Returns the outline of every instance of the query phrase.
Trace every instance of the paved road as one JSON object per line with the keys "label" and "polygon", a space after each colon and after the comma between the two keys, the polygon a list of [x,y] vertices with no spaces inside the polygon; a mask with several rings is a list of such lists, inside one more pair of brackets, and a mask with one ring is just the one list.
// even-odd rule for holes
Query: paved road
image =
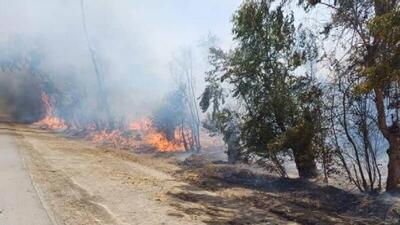
{"label": "paved road", "polygon": [[44,209],[32,183],[29,173],[28,173],[20,156],[13,135],[8,134],[7,130],[0,127],[0,225],[51,225],[49,217]]}

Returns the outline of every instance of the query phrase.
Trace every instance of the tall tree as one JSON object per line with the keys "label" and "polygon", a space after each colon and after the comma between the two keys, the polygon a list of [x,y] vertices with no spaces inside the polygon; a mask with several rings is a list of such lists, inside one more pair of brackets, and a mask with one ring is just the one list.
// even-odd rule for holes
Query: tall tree
{"label": "tall tree", "polygon": [[329,87],[327,102],[330,114],[330,132],[331,142],[340,161],[339,165],[341,165],[350,182],[363,192],[376,192],[381,190],[382,186],[382,177],[378,159],[379,153],[379,149],[385,146],[385,141],[379,130],[378,126],[375,119],[376,111],[374,104],[372,93],[354,95],[351,90],[356,84],[357,80],[351,79],[353,75],[349,70],[343,69],[348,67],[333,63],[335,78]]}
{"label": "tall tree", "polygon": [[184,97],[184,101],[188,112],[187,121],[190,125],[191,134],[194,142],[191,150],[197,151],[197,152],[201,151],[200,129],[201,127],[199,111],[198,104],[198,100],[196,96],[195,83],[194,69],[193,62],[193,56],[191,50],[183,50],[180,56],[175,58],[171,65],[171,72],[174,77],[177,88],[177,90],[181,91],[181,95]]}
{"label": "tall tree", "polygon": [[98,107],[100,114],[100,120],[104,120],[102,121],[96,121],[97,129],[103,129],[103,124],[104,122],[108,125],[106,128],[113,129],[113,118],[112,118],[109,104],[108,99],[108,95],[105,87],[103,75],[100,72],[98,62],[97,63],[95,52],[91,43],[88,32],[86,21],[86,16],[85,9],[84,0],[81,0],[80,4],[82,17],[82,24],[85,37],[87,44],[88,50],[90,54],[98,86],[99,98]]}
{"label": "tall tree", "polygon": [[400,100],[399,96],[400,68],[400,10],[400,0],[349,0],[321,1],[302,0],[299,2],[307,7],[319,5],[326,6],[332,15],[330,23],[325,26],[324,30],[327,35],[337,36],[340,34],[342,43],[346,46],[344,55],[340,63],[345,63],[353,73],[352,79],[358,79],[359,81],[353,88],[355,94],[363,94],[370,93],[374,95],[376,111],[376,120],[382,134],[389,143],[388,155],[389,157],[387,182],[386,191],[400,193],[400,131],[399,116]]}
{"label": "tall tree", "polygon": [[306,51],[297,45],[293,14],[285,13],[281,4],[274,8],[270,0],[246,0],[233,17],[233,34],[237,47],[228,53],[214,49],[211,58],[217,59],[214,68],[208,75],[208,83],[201,102],[203,110],[207,110],[212,104],[214,108],[222,101],[215,99],[221,97],[220,85],[215,84],[222,81],[230,87],[231,96],[244,106],[239,110],[241,143],[243,144],[243,151],[248,155],[254,154],[274,161],[282,176],[286,174],[278,157],[279,152],[285,152],[293,155],[300,177],[305,178],[311,178],[317,176],[316,159],[314,144],[320,130],[317,121],[321,114],[320,111],[319,102],[322,92],[315,83],[314,79],[308,76],[296,76],[294,71],[306,61]]}

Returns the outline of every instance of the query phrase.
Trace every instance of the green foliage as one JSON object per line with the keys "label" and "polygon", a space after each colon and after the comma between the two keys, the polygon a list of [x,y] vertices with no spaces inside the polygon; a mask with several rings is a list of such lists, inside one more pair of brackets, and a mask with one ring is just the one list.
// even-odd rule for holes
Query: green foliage
{"label": "green foliage", "polygon": [[[317,4],[325,6],[330,10],[331,20],[327,23],[323,32],[326,37],[330,37],[341,45],[344,50],[339,59],[333,54],[328,59],[332,62],[332,66],[337,68],[338,64],[345,69],[339,73],[334,73],[334,86],[343,92],[342,111],[339,115],[343,117],[340,123],[346,132],[346,137],[351,144],[356,156],[355,160],[358,168],[354,167],[352,172],[350,167],[346,166],[345,158],[342,156],[341,160],[350,178],[360,190],[374,190],[374,180],[375,174],[371,175],[371,171],[376,171],[377,167],[376,159],[370,162],[368,149],[373,149],[370,144],[371,137],[369,133],[372,127],[378,127],[381,135],[387,140],[388,146],[381,147],[381,153],[387,149],[397,149],[398,145],[400,114],[400,34],[400,24],[399,1],[387,0],[346,0],[324,1],[299,0],[298,2],[308,10]],[[397,153],[395,154],[390,150],[389,155],[387,187],[388,191],[399,192],[400,173]],[[374,101],[366,100],[373,103],[375,109],[371,111],[365,109],[359,110],[350,103],[357,99],[364,99],[371,95]],[[358,154],[358,144],[355,140],[353,133],[363,138],[365,153]],[[371,186],[367,187],[363,169],[366,164]],[[357,109],[355,116],[350,116],[353,109]],[[361,157],[365,157],[366,162],[361,162]],[[372,124],[366,124],[371,117]],[[345,90],[342,89],[344,84],[348,85]],[[373,170],[367,167],[376,167]],[[337,103],[332,106],[337,108]],[[355,180],[351,177],[355,174]],[[336,49],[332,49],[332,54]],[[391,119],[391,125],[388,124]],[[368,117],[363,118],[366,114]]]}
{"label": "green foliage", "polygon": [[210,51],[209,62],[213,69],[207,72],[205,80],[207,84],[201,98],[200,103],[200,107],[203,112],[207,111],[211,103],[213,106],[212,115],[217,113],[220,106],[222,106],[225,102],[225,97],[223,88],[221,86],[221,80],[219,76],[226,68],[225,62],[227,61],[227,57],[225,53],[220,49],[215,48],[211,48]]}
{"label": "green foliage", "polygon": [[[242,149],[248,155],[255,154],[264,158],[275,157],[277,153],[288,152],[287,150],[300,151],[306,154],[310,153],[312,159],[312,143],[319,131],[313,121],[318,121],[321,115],[320,107],[322,92],[312,77],[294,75],[297,68],[318,55],[316,50],[306,45],[307,34],[303,32],[298,41],[296,34],[293,15],[285,13],[281,5],[273,9],[269,0],[246,0],[233,17],[233,33],[237,46],[228,53],[215,49],[211,49],[210,63],[214,67],[207,75],[207,86],[202,97],[201,106],[204,112],[212,106],[212,118],[224,134],[229,121],[237,118],[240,131]],[[223,87],[227,88],[230,95],[242,107],[234,114],[228,107],[224,107],[225,96]],[[237,115],[233,119],[231,115]],[[302,151],[305,147],[307,151]]]}
{"label": "green foliage", "polygon": [[394,82],[400,82],[400,11],[393,11],[380,16],[376,16],[368,23],[371,34],[384,51],[376,51],[375,62],[363,71],[366,77],[366,81],[364,85],[364,92],[378,86],[388,85]]}

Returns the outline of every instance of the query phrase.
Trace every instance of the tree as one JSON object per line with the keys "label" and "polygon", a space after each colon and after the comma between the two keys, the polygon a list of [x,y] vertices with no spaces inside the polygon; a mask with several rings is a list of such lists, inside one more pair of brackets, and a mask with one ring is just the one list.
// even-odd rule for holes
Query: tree
{"label": "tree", "polygon": [[201,110],[206,113],[212,105],[211,112],[207,113],[207,117],[203,122],[203,127],[212,135],[220,134],[227,146],[228,162],[233,164],[240,160],[244,154],[241,154],[240,131],[240,122],[239,113],[235,113],[235,110],[225,105],[225,99],[228,95],[223,87],[220,79],[227,67],[228,57],[221,49],[217,49],[215,45],[209,45],[209,63],[212,69],[206,73],[205,82],[206,80],[207,85],[201,97],[200,106]]}
{"label": "tree", "polygon": [[89,53],[90,53],[91,59],[96,77],[98,87],[99,97],[98,107],[100,114],[100,120],[95,120],[97,129],[103,129],[103,123],[107,124],[106,128],[113,129],[114,124],[109,105],[108,99],[108,95],[105,87],[103,75],[100,72],[94,49],[90,41],[90,40],[86,23],[86,17],[84,4],[84,0],[81,0],[81,5],[80,3],[82,18],[82,24],[85,37]]}
{"label": "tree", "polygon": [[346,66],[341,66],[336,63],[333,63],[335,78],[334,82],[329,86],[330,88],[327,101],[329,106],[331,126],[330,127],[331,141],[341,164],[350,182],[356,186],[361,192],[376,192],[381,190],[382,186],[382,176],[378,161],[379,150],[384,144],[384,139],[380,133],[375,118],[376,112],[374,105],[373,97],[371,93],[355,95],[352,93],[352,89],[356,84],[357,80],[351,79],[352,73],[346,70]]}
{"label": "tree", "polygon": [[181,91],[181,95],[183,96],[185,105],[187,109],[188,115],[186,118],[190,126],[191,133],[194,143],[191,149],[199,152],[201,149],[200,130],[201,126],[198,105],[198,101],[196,96],[195,83],[194,71],[193,66],[193,59],[192,52],[189,50],[182,51],[180,56],[175,58],[171,65],[171,72],[174,77],[176,86],[178,91]]}
{"label": "tree", "polygon": [[221,89],[223,85],[229,86],[230,96],[243,106],[239,109],[240,131],[242,150],[242,155],[253,156],[270,159],[275,163],[277,170],[282,176],[286,175],[279,153],[293,155],[300,177],[305,178],[311,178],[317,176],[315,142],[321,130],[318,123],[321,114],[320,101],[322,92],[312,77],[306,75],[302,76],[295,76],[295,70],[304,64],[310,54],[306,48],[299,48],[296,38],[295,28],[293,24],[294,18],[292,14],[286,15],[281,4],[273,9],[269,0],[246,0],[233,17],[233,34],[237,47],[227,53],[217,49],[212,49],[210,58],[214,67],[208,74],[207,82],[208,84],[202,96],[201,106],[204,111],[213,106],[212,114],[214,119],[222,123],[222,127],[227,127],[227,120],[221,120],[221,113],[228,111],[219,109],[224,100]]}
{"label": "tree", "polygon": [[400,193],[400,157],[399,100],[399,88],[400,48],[399,44],[400,38],[400,23],[399,0],[370,0],[358,1],[354,0],[324,1],[305,1],[303,0],[299,2],[309,8],[310,6],[321,5],[325,6],[331,11],[332,17],[330,23],[325,26],[324,31],[325,35],[337,36],[337,34],[342,34],[340,40],[345,46],[345,52],[340,63],[345,63],[354,76],[350,78],[358,80],[352,88],[353,95],[364,94],[372,94],[374,97],[374,103],[376,110],[375,117],[380,131],[389,144],[388,155],[389,155],[388,174],[386,188],[388,192]]}

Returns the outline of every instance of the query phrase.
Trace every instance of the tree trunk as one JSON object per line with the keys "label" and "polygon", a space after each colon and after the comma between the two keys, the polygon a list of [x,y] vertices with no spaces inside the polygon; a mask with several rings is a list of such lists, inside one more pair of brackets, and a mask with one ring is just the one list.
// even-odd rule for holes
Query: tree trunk
{"label": "tree trunk", "polygon": [[378,117],[378,122],[379,128],[386,139],[389,143],[388,156],[389,156],[387,181],[386,190],[387,192],[396,193],[400,194],[400,137],[400,133],[398,123],[395,123],[390,127],[387,126],[383,91],[379,88],[374,88],[375,96],[375,101],[377,109]]}
{"label": "tree trunk", "polygon": [[288,130],[286,135],[288,146],[293,152],[295,162],[300,178],[305,179],[309,179],[314,178],[318,176],[318,171],[316,166],[315,159],[316,158],[312,143],[315,136],[315,132],[314,127],[313,120],[308,111],[305,112],[304,122],[297,127],[293,129]]}
{"label": "tree trunk", "polygon": [[305,179],[309,179],[314,178],[318,176],[318,172],[315,161],[315,156],[310,151],[306,150],[304,150],[308,148],[304,148],[295,150],[294,153],[294,158],[297,170],[298,170],[299,176],[301,178]]}
{"label": "tree trunk", "polygon": [[389,142],[389,147],[390,145],[388,152],[389,159],[388,166],[388,175],[387,180],[386,191],[392,193],[400,193],[400,137],[393,137],[388,140]]}
{"label": "tree trunk", "polygon": [[234,164],[239,160],[240,150],[240,134],[237,126],[234,121],[231,120],[229,123],[227,128],[228,132],[228,137],[226,141],[228,149],[227,150],[228,157],[228,161],[230,164]]}
{"label": "tree trunk", "polygon": [[[386,119],[387,117],[385,110],[384,98],[385,98],[383,90],[381,87],[374,87],[375,97],[375,101],[377,109],[378,117],[378,122],[379,128],[383,135],[389,143],[388,156],[389,156],[387,181],[386,190],[387,192],[400,194],[400,134],[398,122],[400,121],[395,121],[391,127],[388,127]],[[396,5],[398,1],[386,1],[374,0],[375,16],[380,16],[395,10]],[[374,49],[379,49],[379,38],[375,38],[373,43]],[[367,61],[372,61],[375,52],[368,52]]]}
{"label": "tree trunk", "polygon": [[106,128],[110,129],[114,129],[114,123],[112,117],[108,100],[108,95],[104,86],[104,79],[100,72],[98,64],[96,60],[94,49],[93,49],[90,41],[86,23],[86,17],[85,13],[84,0],[81,0],[81,4],[82,24],[88,48],[94,68],[94,73],[95,71],[97,81],[99,96],[98,108],[101,122],[98,127],[99,128],[103,129],[104,127],[102,126],[105,121],[106,125],[107,123]]}
{"label": "tree trunk", "polygon": [[300,178],[305,179],[309,179],[314,178],[318,176],[318,172],[317,167],[315,161],[315,155],[312,148],[312,143],[311,145],[312,140],[308,134],[306,134],[305,137],[295,141],[296,143],[291,146],[291,147],[293,151],[294,159],[299,175]]}

